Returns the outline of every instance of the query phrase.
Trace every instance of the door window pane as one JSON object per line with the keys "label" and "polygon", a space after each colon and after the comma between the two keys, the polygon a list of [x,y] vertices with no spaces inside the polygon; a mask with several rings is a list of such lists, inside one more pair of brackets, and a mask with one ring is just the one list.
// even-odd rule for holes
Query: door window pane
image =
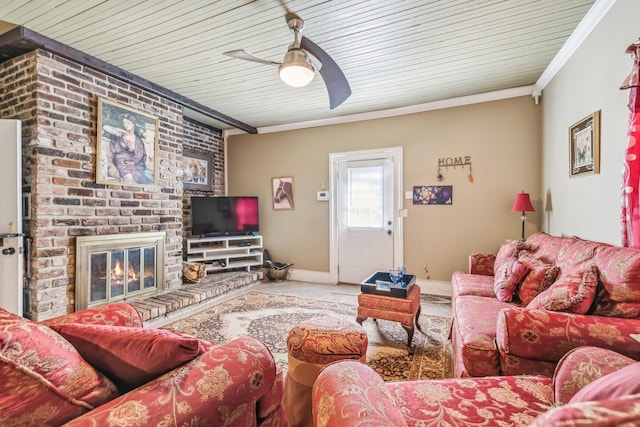
{"label": "door window pane", "polygon": [[369,166],[367,167],[350,168],[348,171],[347,184],[347,227],[352,228],[383,228],[384,173],[383,166]]}

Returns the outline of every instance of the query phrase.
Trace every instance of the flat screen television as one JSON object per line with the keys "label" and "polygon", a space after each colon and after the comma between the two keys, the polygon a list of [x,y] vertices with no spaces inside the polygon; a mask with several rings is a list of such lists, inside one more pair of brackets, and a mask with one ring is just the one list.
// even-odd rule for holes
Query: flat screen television
{"label": "flat screen television", "polygon": [[191,197],[192,236],[241,235],[255,233],[259,231],[259,222],[258,197],[240,197],[220,196],[218,197]]}

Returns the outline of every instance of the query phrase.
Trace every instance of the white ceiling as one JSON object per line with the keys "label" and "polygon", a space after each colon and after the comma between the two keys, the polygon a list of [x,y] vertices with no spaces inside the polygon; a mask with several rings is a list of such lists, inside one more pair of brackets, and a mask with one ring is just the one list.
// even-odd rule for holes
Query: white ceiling
{"label": "white ceiling", "polygon": [[[0,16],[3,21],[22,26],[125,70],[226,115],[257,128],[318,120],[407,106],[535,84],[596,0],[226,0],[5,0],[0,2]],[[350,83],[353,94],[343,105],[331,111],[323,80],[318,75],[309,86],[297,89],[286,86],[278,77],[276,67],[231,58],[223,55],[225,51],[244,48],[261,57],[281,61],[293,38],[283,16],[292,11],[305,20],[304,35],[324,49],[339,64]],[[219,129],[231,128],[228,124],[212,121]]]}

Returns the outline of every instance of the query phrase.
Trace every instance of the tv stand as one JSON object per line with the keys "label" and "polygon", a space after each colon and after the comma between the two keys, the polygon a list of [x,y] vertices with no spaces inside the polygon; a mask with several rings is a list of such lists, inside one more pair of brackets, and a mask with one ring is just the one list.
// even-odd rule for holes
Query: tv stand
{"label": "tv stand", "polygon": [[248,271],[253,267],[257,267],[262,266],[263,262],[262,241],[262,236],[258,235],[223,235],[219,236],[202,236],[187,238],[187,261],[192,262],[204,262],[206,265],[206,271],[210,272],[242,268]]}

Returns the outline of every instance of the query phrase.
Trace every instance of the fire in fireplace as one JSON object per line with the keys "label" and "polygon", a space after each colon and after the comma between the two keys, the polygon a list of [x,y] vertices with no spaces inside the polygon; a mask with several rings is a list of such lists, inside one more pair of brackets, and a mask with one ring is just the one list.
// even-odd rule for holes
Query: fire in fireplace
{"label": "fire in fireplace", "polygon": [[136,233],[101,236],[85,236],[77,238],[76,249],[76,310],[158,292],[164,290],[164,232],[152,232],[150,233]]}

